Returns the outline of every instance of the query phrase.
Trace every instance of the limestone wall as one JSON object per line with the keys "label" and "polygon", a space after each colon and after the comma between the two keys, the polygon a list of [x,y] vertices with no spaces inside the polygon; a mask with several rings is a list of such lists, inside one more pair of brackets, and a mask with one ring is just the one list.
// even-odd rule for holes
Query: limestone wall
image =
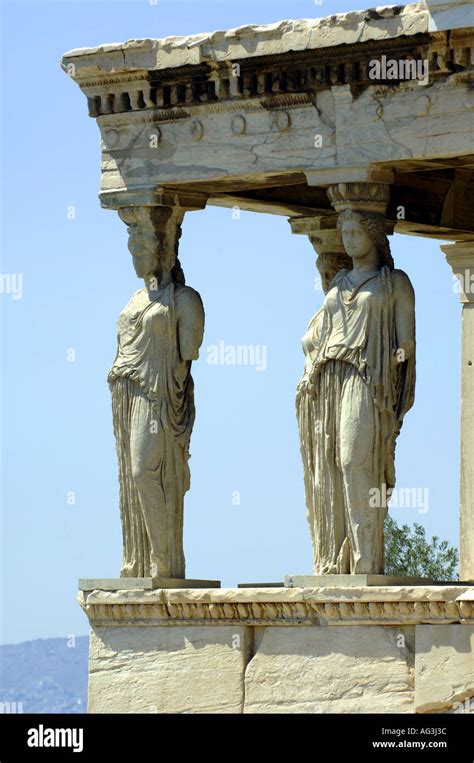
{"label": "limestone wall", "polygon": [[215,590],[80,592],[80,602],[91,621],[89,677],[89,712],[192,713],[353,713],[474,712],[474,587],[461,586],[431,586],[407,588],[309,589],[229,589]]}

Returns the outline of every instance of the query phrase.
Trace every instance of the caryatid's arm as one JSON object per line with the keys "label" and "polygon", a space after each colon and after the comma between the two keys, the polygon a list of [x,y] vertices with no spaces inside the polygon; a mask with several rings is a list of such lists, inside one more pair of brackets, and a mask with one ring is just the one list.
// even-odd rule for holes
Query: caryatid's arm
{"label": "caryatid's arm", "polygon": [[393,366],[415,357],[415,296],[413,288],[409,278],[402,270],[395,270],[393,273],[393,278],[395,297],[395,318],[397,345],[393,358]]}
{"label": "caryatid's arm", "polygon": [[399,387],[399,398],[397,402],[396,415],[399,423],[398,430],[399,432],[405,413],[413,406],[415,391],[415,351],[416,347],[415,336],[415,297],[413,288],[409,278],[403,271],[397,270],[392,273],[395,293],[395,322],[397,346],[392,357],[392,368],[400,368]]}
{"label": "caryatid's arm", "polygon": [[190,361],[198,359],[199,355],[199,349],[203,341],[205,316],[202,301],[200,295],[195,290],[190,287],[185,287],[177,294],[178,322],[178,336],[180,357],[184,361]]}

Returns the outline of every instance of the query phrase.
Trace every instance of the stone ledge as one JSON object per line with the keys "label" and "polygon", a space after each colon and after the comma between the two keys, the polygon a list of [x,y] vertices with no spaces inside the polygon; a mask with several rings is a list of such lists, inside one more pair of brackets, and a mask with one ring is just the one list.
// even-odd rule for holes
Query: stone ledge
{"label": "stone ledge", "polygon": [[175,589],[190,589],[199,588],[212,589],[220,587],[220,581],[213,580],[148,577],[124,577],[122,578],[81,578],[78,582],[78,588],[82,591],[92,591],[96,590],[105,591],[138,590]]}
{"label": "stone ledge", "polygon": [[251,626],[274,625],[397,625],[474,623],[474,586],[445,586],[330,588],[261,588],[136,590],[79,592],[78,601],[93,625],[121,625],[140,624],[181,625],[241,624]]}
{"label": "stone ledge", "polygon": [[432,585],[434,582],[432,578],[391,576],[379,574],[338,574],[316,575],[304,575],[294,574],[285,576],[284,581],[285,587],[313,588],[320,587],[353,587],[395,586],[402,587],[423,585],[424,586]]}
{"label": "stone ledge", "polygon": [[106,44],[90,48],[79,48],[66,52],[62,59],[62,66],[66,71],[69,64],[74,63],[75,69],[73,77],[77,82],[83,78],[126,72],[155,70],[200,64],[206,62],[238,60],[260,56],[366,42],[427,33],[430,22],[430,16],[424,1],[404,6],[386,6],[367,10],[355,11],[313,19],[285,20],[267,25],[247,25],[228,30],[177,37],[173,36],[160,39],[134,39],[121,43]]}

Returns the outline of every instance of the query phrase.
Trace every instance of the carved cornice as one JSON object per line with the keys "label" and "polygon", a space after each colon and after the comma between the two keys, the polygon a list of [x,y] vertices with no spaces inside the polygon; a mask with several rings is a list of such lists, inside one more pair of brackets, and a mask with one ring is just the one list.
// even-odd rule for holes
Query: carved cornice
{"label": "carved cornice", "polygon": [[[394,55],[400,55],[412,52],[416,48],[426,48],[436,40],[439,44],[449,45],[449,41],[446,33],[435,33],[435,35],[426,33],[419,33],[415,35],[403,36],[392,38],[340,44],[329,47],[314,48],[309,50],[290,52],[268,56],[255,56],[234,60],[247,69],[260,68],[271,63],[277,63],[284,66],[291,64],[300,65],[307,64],[335,62],[347,63],[356,60],[361,57],[368,58],[379,53]],[[471,39],[473,33],[471,29]]]}
{"label": "carved cornice", "polygon": [[116,85],[129,84],[137,82],[142,82],[148,79],[148,72],[144,70],[120,73],[114,75],[108,75],[98,78],[81,79],[78,83],[81,90],[85,92],[90,88],[94,88],[98,86],[105,87]]}
{"label": "carved cornice", "polygon": [[474,587],[455,587],[432,586],[420,588],[308,589],[251,589],[123,591],[81,591],[78,596],[79,603],[93,625],[206,625],[238,624],[251,626],[274,625],[403,625],[457,623],[474,623]]}
{"label": "carved cornice", "polygon": [[[421,34],[303,51],[235,59],[231,61],[202,63],[158,70],[122,73],[83,77],[71,75],[87,96],[90,116],[139,112],[148,109],[169,110],[201,105],[207,108],[247,98],[261,100],[264,108],[272,108],[273,99],[281,94],[305,96],[304,103],[310,102],[316,93],[336,85],[349,85],[355,94],[368,86],[378,84],[399,85],[405,80],[372,80],[369,75],[369,61],[382,57],[428,61],[430,83],[454,73],[472,72],[470,51],[474,45],[473,30],[465,29],[462,34],[450,37],[448,33]],[[238,73],[235,77],[231,66],[238,66]]]}

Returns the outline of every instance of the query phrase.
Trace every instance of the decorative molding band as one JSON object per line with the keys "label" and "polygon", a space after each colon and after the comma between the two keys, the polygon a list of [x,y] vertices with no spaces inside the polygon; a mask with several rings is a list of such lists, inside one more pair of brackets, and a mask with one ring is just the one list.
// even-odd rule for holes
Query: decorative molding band
{"label": "decorative molding band", "polygon": [[[177,109],[188,106],[208,105],[249,98],[263,101],[263,108],[272,108],[273,99],[279,95],[305,95],[308,101],[318,92],[336,85],[350,85],[354,92],[375,84],[387,84],[391,86],[405,82],[404,78],[374,80],[369,69],[374,59],[386,58],[427,62],[430,82],[457,73],[468,73],[472,71],[471,54],[474,44],[472,31],[465,30],[466,36],[450,38],[448,34],[422,35],[311,50],[304,52],[237,59],[218,66],[200,64],[159,70],[132,72],[126,71],[121,74],[82,78],[71,74],[88,98],[89,114],[93,117],[114,113],[127,113],[149,109]],[[237,74],[230,70],[232,66],[237,67]]]}
{"label": "decorative molding band", "polygon": [[97,123],[102,128],[113,128],[124,126],[170,122],[191,118],[196,115],[205,114],[205,115],[221,113],[275,111],[312,105],[311,96],[305,93],[274,95],[271,101],[263,100],[258,101],[250,99],[231,101],[220,103],[209,103],[194,105],[188,105],[184,108],[156,109],[149,109],[142,111],[137,111],[105,114],[97,116]]}
{"label": "decorative molding band", "polygon": [[78,600],[92,625],[102,626],[111,625],[229,625],[236,624],[252,626],[273,625],[403,625],[457,623],[474,623],[474,588],[445,588],[435,586],[423,588],[421,592],[414,589],[332,589],[294,589],[243,589],[195,590],[119,591],[115,592],[97,591],[79,593]]}

